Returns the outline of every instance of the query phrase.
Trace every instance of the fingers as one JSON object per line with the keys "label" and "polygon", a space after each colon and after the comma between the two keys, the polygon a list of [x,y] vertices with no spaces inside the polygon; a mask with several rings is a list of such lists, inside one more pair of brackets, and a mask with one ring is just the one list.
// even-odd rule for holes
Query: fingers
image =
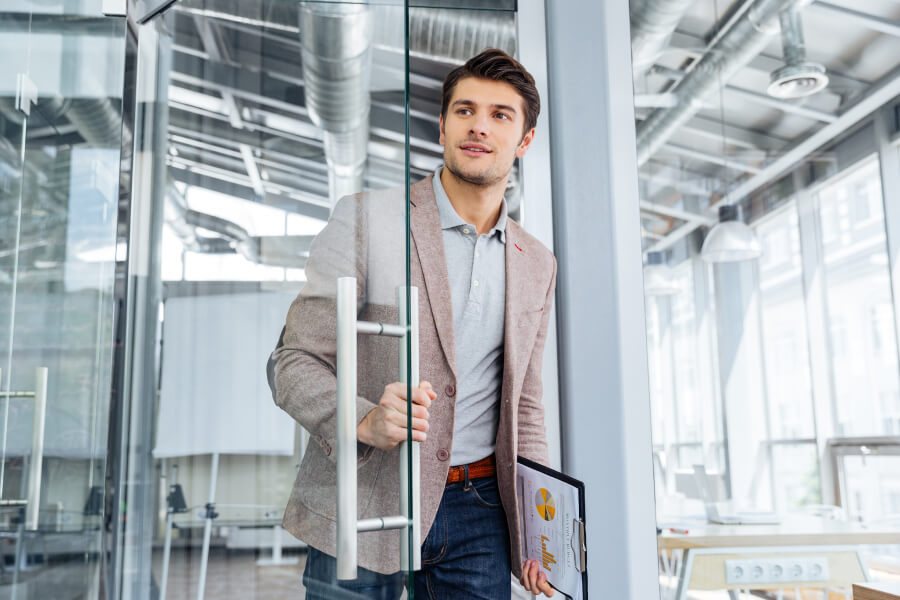
{"label": "fingers", "polygon": [[[412,403],[424,406],[429,407],[437,395],[433,390],[430,383],[422,381],[418,388],[413,389]],[[401,400],[405,403],[407,395],[407,385],[401,382],[395,382],[385,386],[385,393],[383,397],[393,396]]]}
{"label": "fingers", "polygon": [[[396,413],[402,416],[405,423],[405,416],[407,412],[407,404],[405,400],[394,396],[386,396],[382,398],[381,405],[385,408],[392,409],[392,412]],[[427,408],[417,404],[412,405],[412,415],[414,418],[427,419],[430,417],[429,412]]]}
{"label": "fingers", "polygon": [[539,593],[543,593],[546,597],[552,597],[554,593],[554,590],[548,581],[545,573],[541,571],[538,576],[537,587],[538,585]]}
{"label": "fingers", "polygon": [[548,597],[553,596],[554,591],[547,579],[546,573],[541,570],[540,565],[535,561],[530,559],[523,562],[523,570],[520,582],[525,589],[530,592],[536,594],[542,593]]}

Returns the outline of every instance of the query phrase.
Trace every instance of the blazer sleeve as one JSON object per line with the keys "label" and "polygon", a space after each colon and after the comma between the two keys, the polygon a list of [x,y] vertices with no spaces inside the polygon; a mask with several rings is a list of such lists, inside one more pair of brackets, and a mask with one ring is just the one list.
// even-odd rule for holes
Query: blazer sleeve
{"label": "blazer sleeve", "polygon": [[[357,315],[361,309],[366,297],[367,232],[361,196],[345,197],[338,202],[326,226],[312,243],[305,269],[307,282],[288,310],[282,344],[274,350],[271,359],[274,363],[274,402],[304,427],[332,461],[336,459],[333,449],[336,441],[336,283],[339,277],[352,276],[357,278]],[[357,425],[377,404],[359,395],[356,399],[356,419]],[[358,443],[358,460],[365,460],[372,453],[373,447]]]}
{"label": "blazer sleeve", "polygon": [[544,410],[542,404],[542,376],[543,354],[555,290],[557,267],[556,259],[552,256],[552,272],[544,303],[539,329],[526,370],[518,405],[517,426],[517,451],[519,455],[544,465],[549,465],[548,449],[544,421]]}

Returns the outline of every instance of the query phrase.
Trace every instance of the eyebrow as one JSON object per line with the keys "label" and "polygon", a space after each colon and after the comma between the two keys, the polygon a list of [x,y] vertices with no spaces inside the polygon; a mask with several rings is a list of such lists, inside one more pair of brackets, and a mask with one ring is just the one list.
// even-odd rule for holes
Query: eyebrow
{"label": "eyebrow", "polygon": [[[504,110],[517,114],[517,110],[513,107],[508,105],[498,104],[494,104],[490,106],[495,109]],[[465,99],[460,99],[453,102],[451,107],[454,108],[461,105],[474,105],[478,103]]]}

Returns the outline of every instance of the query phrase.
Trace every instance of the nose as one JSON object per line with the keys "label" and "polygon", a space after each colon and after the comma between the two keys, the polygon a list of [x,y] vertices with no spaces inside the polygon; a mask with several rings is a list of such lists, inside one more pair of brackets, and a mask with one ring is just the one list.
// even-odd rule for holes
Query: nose
{"label": "nose", "polygon": [[487,136],[489,132],[489,119],[487,115],[482,113],[475,119],[471,123],[470,130],[470,134],[482,138]]}

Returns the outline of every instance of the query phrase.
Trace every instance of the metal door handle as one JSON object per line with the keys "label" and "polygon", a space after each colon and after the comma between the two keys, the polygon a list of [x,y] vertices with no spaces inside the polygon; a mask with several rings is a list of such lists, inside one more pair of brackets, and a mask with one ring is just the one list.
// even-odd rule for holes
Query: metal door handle
{"label": "metal door handle", "polygon": [[[34,398],[34,408],[32,426],[32,449],[29,464],[29,471],[26,500],[17,500],[6,501],[10,504],[25,504],[25,520],[24,527],[28,530],[37,530],[39,521],[39,504],[40,500],[46,412],[48,374],[50,370],[46,367],[35,367],[35,391],[18,391],[0,392],[0,397],[6,397],[8,402],[13,398]],[[2,370],[0,370],[0,381],[2,381]]]}
{"label": "metal door handle", "polygon": [[[405,535],[401,535],[401,564],[406,567],[412,550],[414,570],[421,568],[420,493],[419,442],[413,442],[410,450],[405,441],[400,448],[400,514],[357,520],[357,470],[356,405],[357,379],[357,334],[384,335],[400,338],[400,379],[415,387],[418,383],[419,373],[417,287],[410,288],[410,324],[406,324],[406,287],[398,288],[399,325],[357,321],[356,304],[356,278],[343,276],[337,280],[337,445],[336,452],[337,476],[337,580],[356,579],[358,562],[357,534],[361,532],[403,528]],[[410,369],[407,374],[407,332],[411,348]],[[412,456],[412,463],[403,460],[409,451]],[[412,548],[409,548],[409,531],[412,527]],[[412,490],[408,489],[411,475]],[[412,507],[407,501],[412,497]]]}

